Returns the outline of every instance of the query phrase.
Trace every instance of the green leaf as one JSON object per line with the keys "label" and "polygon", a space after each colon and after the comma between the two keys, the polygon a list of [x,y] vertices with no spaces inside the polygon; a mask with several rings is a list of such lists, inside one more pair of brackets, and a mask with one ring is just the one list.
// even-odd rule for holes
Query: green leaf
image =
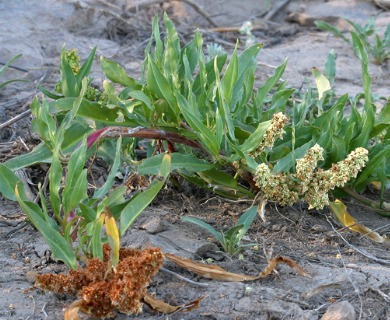
{"label": "green leaf", "polygon": [[[103,106],[96,102],[94,102],[84,99],[82,99],[81,103],[77,111],[77,116],[84,117],[106,124],[118,125],[117,119],[119,112],[123,113],[126,111],[122,108],[118,107],[110,108]],[[51,105],[52,109],[51,112],[57,112],[71,110],[72,106],[75,102],[76,98],[64,98],[56,101]],[[125,114],[124,117],[123,122],[120,124],[124,126],[135,127],[139,125],[143,125],[144,123],[139,121],[135,115]],[[92,129],[88,130],[91,131]]]}
{"label": "green leaf", "polygon": [[[232,91],[234,85],[234,84],[227,80],[226,79],[225,85],[220,81],[219,77],[216,77],[216,84],[218,91],[218,95],[217,99],[218,105],[218,109],[222,118],[228,129],[229,136],[232,141],[236,141],[234,134],[234,126],[230,112],[230,109],[226,98],[225,89]],[[236,78],[238,70],[237,61],[237,57],[229,64],[234,63],[232,67],[234,70],[230,72],[230,76]],[[215,58],[214,63],[215,73],[219,75],[219,71],[217,68],[217,61]],[[228,93],[228,99],[231,99],[232,92]],[[228,87],[230,85],[233,87]]]}
{"label": "green leaf", "polygon": [[147,79],[147,83],[149,88],[157,97],[161,99],[165,99],[168,103],[170,107],[171,111],[171,116],[177,120],[175,121],[179,121],[179,119],[176,108],[176,100],[172,88],[167,80],[161,72],[155,62],[148,55],[148,64]]}
{"label": "green leaf", "polygon": [[61,80],[60,80],[62,92],[66,97],[75,97],[79,96],[80,90],[81,89],[78,84],[75,76],[66,58],[66,53],[65,48],[62,48],[60,66]]}
{"label": "green leaf", "polygon": [[74,118],[76,117],[78,111],[81,104],[83,100],[83,97],[85,94],[88,84],[87,78],[82,79],[82,87],[80,91],[80,95],[74,101],[72,108],[65,116],[61,124],[56,133],[55,138],[54,144],[55,148],[55,152],[59,152],[59,151],[64,140],[64,136],[67,129],[68,129],[72,126]]}
{"label": "green leaf", "polygon": [[216,239],[218,241],[221,243],[223,242],[223,237],[221,233],[216,230],[209,224],[197,218],[193,217],[181,217],[182,222],[183,221],[188,222],[195,224],[204,229],[213,235]]}
{"label": "green leaf", "polygon": [[38,87],[44,95],[52,99],[57,100],[63,98],[65,97],[62,95],[56,94],[58,93],[53,93],[44,88],[43,86],[39,85],[38,86]]}
{"label": "green leaf", "polygon": [[85,139],[81,146],[74,151],[69,160],[67,168],[67,173],[65,182],[65,186],[63,190],[62,197],[63,207],[65,216],[67,216],[81,200],[87,197],[87,184],[88,182],[86,176],[87,172],[84,169],[86,158],[86,143]]}
{"label": "green leaf", "polygon": [[327,60],[327,61],[325,65],[325,74],[327,79],[329,79],[331,85],[332,84],[333,84],[335,79],[336,71],[336,55],[334,49],[333,49],[328,53]]}
{"label": "green leaf", "polygon": [[51,157],[52,153],[43,143],[38,144],[30,153],[20,155],[20,156],[10,159],[3,164],[8,168],[14,170],[18,170],[24,167],[39,163],[48,163],[51,161]]}
{"label": "green leaf", "polygon": [[202,144],[218,159],[219,153],[219,147],[218,142],[216,138],[212,132],[194,115],[190,111],[191,107],[190,107],[188,102],[181,94],[177,92],[177,100],[181,111],[186,121],[192,129],[196,132],[199,137]]}
{"label": "green leaf", "polygon": [[170,171],[170,155],[166,154],[162,162],[160,175],[165,178],[162,180],[155,180],[149,185],[147,189],[133,197],[127,205],[125,206],[120,215],[120,235],[122,236],[135,220],[142,212],[153,200],[164,185]]}
{"label": "green leaf", "polygon": [[63,174],[62,170],[62,166],[57,154],[53,154],[51,165],[49,172],[49,179],[50,183],[49,186],[50,196],[50,200],[52,205],[52,209],[58,221],[63,221],[60,215],[61,201],[59,193],[61,186],[61,182]]}
{"label": "green leaf", "polygon": [[[371,175],[373,175],[381,166],[382,162],[387,160],[390,156],[390,145],[387,145],[380,151],[368,161],[364,169],[363,169],[354,183],[354,185],[357,191],[362,191]],[[382,175],[384,174],[382,171]]]}
{"label": "green leaf", "polygon": [[163,158],[161,166],[159,171],[158,176],[163,177],[165,180],[168,177],[171,171],[171,156],[169,153],[165,153]]}
{"label": "green leaf", "polygon": [[25,201],[20,197],[20,193],[23,187],[19,183],[16,189],[15,188],[15,193],[17,201],[29,219],[38,230],[42,234],[50,248],[52,252],[54,258],[63,261],[70,269],[77,270],[77,265],[76,256],[71,245],[67,242],[59,232],[54,229],[42,218],[44,214],[37,204],[33,203],[34,202]]}
{"label": "green leaf", "polygon": [[321,30],[330,32],[336,36],[342,39],[348,43],[350,43],[350,40],[343,35],[337,27],[335,27],[324,21],[319,20],[314,22],[317,28]]}
{"label": "green leaf", "polygon": [[[230,104],[232,99],[233,91],[233,89],[237,80],[238,76],[238,65],[237,48],[237,44],[236,47],[233,53],[230,61],[227,67],[224,75],[222,79],[221,80],[221,86],[223,93],[223,98]],[[217,59],[215,59],[214,62],[215,73],[218,75],[219,71],[217,67]]]}
{"label": "green leaf", "polygon": [[[0,193],[6,198],[13,201],[16,201],[15,189],[18,182],[21,182],[20,178],[11,170],[3,164],[0,164]],[[23,201],[28,199],[27,198],[24,189],[25,188],[21,188],[19,193],[20,197]]]}
{"label": "green leaf", "polygon": [[101,188],[95,190],[93,197],[93,198],[98,199],[103,197],[110,189],[113,186],[115,177],[118,171],[120,163],[121,163],[121,153],[122,137],[119,137],[116,148],[114,163],[113,163],[109,173],[105,182]]}
{"label": "green leaf", "polygon": [[[87,169],[84,169],[78,177],[74,184],[73,188],[68,188],[67,185],[64,189],[63,198],[63,203],[64,213],[66,217],[83,199],[87,198],[87,188],[88,184],[87,175]],[[66,193],[65,195],[65,191],[67,191]]]}
{"label": "green leaf", "polygon": [[127,186],[120,186],[122,187],[117,187],[112,191],[109,194],[105,200],[105,205],[109,208],[116,205],[121,204],[125,201],[124,198],[124,194],[125,194],[127,190]]}
{"label": "green leaf", "polygon": [[208,183],[208,187],[216,192],[220,190],[226,194],[230,193],[237,194],[242,197],[242,196],[246,195],[250,197],[253,197],[252,193],[245,188],[240,186],[236,180],[230,175],[222,171],[218,171],[216,168],[212,168],[212,169],[200,172],[197,173],[202,179]]}
{"label": "green leaf", "polygon": [[11,83],[16,82],[30,82],[29,80],[21,79],[11,79],[13,80],[9,80],[2,83],[0,83],[0,89],[5,86]]}
{"label": "green leaf", "polygon": [[138,90],[133,90],[129,92],[128,91],[128,95],[137,100],[142,101],[152,112],[154,109],[151,99],[143,92]]}
{"label": "green leaf", "polygon": [[165,41],[165,45],[163,71],[166,78],[168,79],[172,86],[178,88],[179,86],[178,72],[179,70],[180,48],[180,40],[178,36],[174,25],[165,12],[164,15],[164,23],[166,28],[167,34]]}
{"label": "green leaf", "polygon": [[165,180],[161,181],[154,180],[145,191],[133,197],[126,207],[122,210],[120,217],[120,235],[122,236],[126,231],[133,223],[146,207],[150,204],[161,189],[165,183]]}
{"label": "green leaf", "polygon": [[257,215],[257,206],[252,206],[254,207],[249,208],[245,213],[241,215],[236,224],[238,225],[242,225],[241,224],[245,227],[242,229],[246,232],[242,233],[245,234],[256,217]]}
{"label": "green leaf", "polygon": [[294,165],[295,167],[296,159],[302,158],[307,152],[314,144],[314,141],[310,141],[292,151],[284,157],[277,162],[272,171],[275,173],[284,172],[288,172]]}
{"label": "green leaf", "polygon": [[80,208],[82,217],[86,220],[87,224],[88,223],[92,222],[96,220],[96,214],[95,210],[94,210],[90,207],[82,203],[79,204]]}
{"label": "green leaf", "polygon": [[[207,170],[211,169],[214,165],[204,160],[199,159],[192,155],[188,154],[175,153],[171,153],[171,170],[174,171],[175,170],[187,172],[198,172]],[[159,172],[164,154],[160,154],[146,159],[138,166],[138,173],[144,175],[157,175]]]}
{"label": "green leaf", "polygon": [[272,122],[272,120],[267,120],[269,121],[261,122],[256,129],[244,142],[240,147],[241,151],[244,153],[248,153],[254,150],[258,147],[265,132],[268,128]]}
{"label": "green leaf", "polygon": [[97,47],[95,46],[91,52],[89,56],[83,64],[80,69],[76,76],[77,83],[80,85],[81,85],[82,79],[90,74],[92,67],[96,51]]}
{"label": "green leaf", "polygon": [[14,56],[9,59],[5,64],[5,65],[0,68],[0,76],[8,69],[13,62],[22,57],[22,54],[18,54]]}
{"label": "green leaf", "polygon": [[258,90],[256,98],[256,105],[258,108],[262,108],[264,101],[264,99],[266,96],[277,83],[283,74],[285,70],[287,63],[287,59],[283,64],[276,68],[274,73],[271,77],[267,79],[263,86],[261,86]]}
{"label": "green leaf", "polygon": [[372,105],[371,81],[371,77],[369,73],[368,66],[369,60],[368,55],[364,46],[363,42],[356,32],[351,31],[352,41],[353,47],[355,54],[359,59],[361,62],[362,71],[363,75],[363,82],[365,98],[365,107],[368,106]]}
{"label": "green leaf", "polygon": [[101,214],[99,219],[93,222],[93,230],[91,242],[92,248],[92,253],[93,257],[102,259],[103,260],[102,238],[102,230],[104,222],[105,215]]}
{"label": "green leaf", "polygon": [[102,56],[100,60],[103,72],[108,79],[115,83],[117,83],[123,85],[123,86],[132,88],[134,90],[140,90],[142,86],[138,84],[135,79],[132,78],[128,76],[123,68],[116,62],[108,59]]}

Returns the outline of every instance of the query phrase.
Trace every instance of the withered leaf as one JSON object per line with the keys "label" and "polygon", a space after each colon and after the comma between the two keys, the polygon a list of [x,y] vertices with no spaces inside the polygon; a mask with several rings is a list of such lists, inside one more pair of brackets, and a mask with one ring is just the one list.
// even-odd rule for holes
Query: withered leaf
{"label": "withered leaf", "polygon": [[172,261],[183,268],[193,272],[203,277],[215,280],[231,282],[236,282],[251,281],[266,277],[268,275],[273,271],[278,264],[283,263],[288,265],[298,273],[305,276],[309,276],[296,262],[291,259],[287,257],[281,256],[276,257],[269,260],[267,267],[256,276],[241,274],[237,274],[229,272],[218,266],[205,264],[193,261],[189,259],[177,256],[172,254],[167,253],[163,255],[168,259]]}
{"label": "withered leaf", "polygon": [[79,320],[78,312],[80,308],[86,302],[83,300],[75,300],[69,307],[68,306],[64,312],[64,320]]}
{"label": "withered leaf", "polygon": [[143,301],[151,307],[152,309],[161,313],[168,314],[178,311],[183,312],[188,312],[196,308],[200,308],[200,303],[204,298],[205,297],[200,297],[197,299],[183,305],[177,306],[173,306],[160,300],[156,299],[152,296],[150,294],[146,293],[143,298]]}
{"label": "withered leaf", "polygon": [[334,215],[340,223],[349,229],[353,231],[357,232],[366,237],[374,241],[379,243],[383,243],[389,241],[389,240],[385,235],[383,236],[369,228],[359,223],[348,213],[347,208],[340,200],[336,199],[334,202],[330,202],[329,206]]}

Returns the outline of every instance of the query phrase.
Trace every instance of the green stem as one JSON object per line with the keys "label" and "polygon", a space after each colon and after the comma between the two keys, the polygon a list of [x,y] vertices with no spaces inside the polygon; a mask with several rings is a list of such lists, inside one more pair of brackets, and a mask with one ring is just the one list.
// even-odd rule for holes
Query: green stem
{"label": "green stem", "polygon": [[356,192],[352,189],[347,187],[340,188],[353,198],[357,200],[363,204],[368,206],[374,210],[379,214],[385,216],[390,217],[390,203],[386,202],[384,202],[381,206],[381,203],[365,197]]}

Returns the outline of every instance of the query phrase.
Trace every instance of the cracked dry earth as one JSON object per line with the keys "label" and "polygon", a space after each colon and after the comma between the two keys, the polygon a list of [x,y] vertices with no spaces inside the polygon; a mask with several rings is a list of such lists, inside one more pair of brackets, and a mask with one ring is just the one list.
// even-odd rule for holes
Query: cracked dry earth
{"label": "cracked dry earth", "polygon": [[[163,267],[204,285],[191,285],[168,273],[159,272],[148,289],[157,297],[176,306],[204,296],[200,308],[189,313],[155,314],[146,307],[138,317],[118,314],[117,319],[320,319],[330,306],[343,301],[341,309],[346,315],[351,305],[356,316],[347,319],[390,319],[390,265],[389,247],[385,244],[377,244],[359,235],[343,229],[335,224],[327,210],[320,212],[307,211],[305,205],[281,209],[269,204],[266,209],[266,222],[256,220],[245,239],[249,243],[257,243],[257,247],[249,247],[243,253],[242,259],[231,259],[221,254],[209,234],[196,227],[179,221],[181,215],[197,216],[219,229],[228,229],[249,205],[225,201],[211,195],[165,191],[150,209],[144,212],[122,239],[122,247],[159,246],[164,251],[200,261],[212,261],[231,272],[251,274],[258,274],[267,265],[267,257],[281,255],[294,259],[311,277],[300,276],[285,265],[278,266],[277,271],[264,279],[246,283],[217,282],[203,279],[168,262]],[[172,14],[182,34],[187,35],[199,25],[203,30],[206,41],[224,43],[226,50],[233,50],[237,34],[218,34],[207,31],[210,26],[184,4],[153,5],[139,12],[138,20],[133,17],[128,18],[134,28],[127,36],[112,16],[103,14],[105,8],[100,1],[20,0],[16,1],[0,1],[0,59],[6,60],[16,53],[23,53],[17,65],[28,72],[17,71],[16,77],[23,77],[33,82],[10,85],[0,93],[0,121],[3,122],[25,110],[37,90],[37,83],[52,87],[58,77],[57,65],[62,44],[78,48],[82,57],[86,57],[92,47],[98,45],[98,53],[117,60],[133,75],[139,75],[141,67],[143,47],[149,36],[150,17],[165,10]],[[310,75],[312,66],[323,67],[329,50],[334,49],[338,56],[337,62],[336,89],[338,94],[349,93],[353,95],[361,91],[361,75],[351,49],[342,41],[308,26],[285,21],[290,12],[303,12],[312,17],[344,15],[362,24],[372,15],[380,26],[390,23],[390,13],[379,9],[367,1],[292,1],[254,34],[264,43],[264,48],[258,58],[258,80],[259,84],[288,56],[289,62],[284,78],[293,86],[300,87]],[[26,218],[16,205],[0,199],[0,319],[62,319],[64,310],[72,301],[69,297],[32,289],[32,281],[36,273],[57,273],[67,271],[64,266],[52,260],[47,246],[38,232],[25,222]],[[214,17],[219,26],[239,26],[244,20],[256,17],[278,1],[265,1],[260,5],[254,1],[225,1],[200,1],[196,2]],[[4,160],[14,152],[24,152],[38,143],[31,131],[29,118],[25,118],[0,131],[0,141]],[[348,210],[358,221],[383,234],[390,233],[389,220],[352,204]],[[370,65],[375,95],[388,97],[390,89],[389,66]],[[93,74],[98,84],[102,78],[97,62]],[[120,9],[123,1],[112,1]],[[7,73],[6,77],[15,77],[15,73]]]}

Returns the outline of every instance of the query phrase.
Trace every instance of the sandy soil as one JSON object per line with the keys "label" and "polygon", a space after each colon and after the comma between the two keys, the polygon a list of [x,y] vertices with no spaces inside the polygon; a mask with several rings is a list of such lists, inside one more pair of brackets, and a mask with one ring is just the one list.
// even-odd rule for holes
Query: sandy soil
{"label": "sandy soil", "polygon": [[[342,231],[342,236],[332,228],[338,228],[328,217],[330,212],[309,212],[303,207],[281,208],[267,207],[267,222],[255,221],[245,241],[258,243],[259,250],[248,249],[243,254],[243,260],[231,259],[208,249],[215,248],[209,235],[196,227],[180,221],[180,215],[193,215],[204,219],[218,228],[228,228],[247,205],[228,202],[208,194],[200,196],[189,193],[166,192],[146,211],[122,240],[122,246],[139,247],[146,245],[160,246],[165,251],[199,260],[213,258],[218,264],[232,272],[255,274],[266,266],[266,256],[278,254],[291,257],[310,274],[311,278],[300,276],[284,265],[278,268],[278,273],[252,283],[222,283],[202,279],[169,263],[164,266],[197,282],[206,283],[207,287],[193,286],[161,271],[155,278],[149,290],[170,304],[180,304],[206,295],[200,308],[185,314],[155,315],[146,306],[140,319],[320,319],[328,307],[337,301],[348,301],[353,306],[357,319],[390,319],[390,270],[389,245],[375,244],[358,235]],[[28,79],[30,83],[15,83],[0,91],[0,124],[27,109],[40,84],[50,87],[57,81],[60,50],[65,43],[68,48],[78,48],[82,57],[86,57],[92,47],[98,45],[98,54],[118,60],[133,75],[139,74],[145,45],[150,33],[150,21],[154,14],[167,10],[184,38],[189,38],[196,27],[202,28],[206,41],[220,43],[230,52],[238,36],[244,43],[245,39],[240,33],[210,32],[212,26],[189,6],[181,3],[146,6],[130,10],[132,1],[112,1],[108,8],[104,1],[19,0],[15,1],[0,1],[0,61],[4,62],[15,54],[22,53],[23,57],[14,64],[25,71],[15,70],[6,73],[2,81],[16,77]],[[290,13],[304,13],[313,19],[341,15],[363,24],[371,15],[376,18],[377,26],[386,26],[390,21],[390,13],[379,9],[367,1],[294,1],[277,11],[270,21],[264,21],[264,15],[277,5],[277,1],[258,2],[249,0],[235,1],[208,1],[198,0],[198,4],[208,13],[218,27],[240,26],[245,20],[252,19],[259,28],[253,33],[258,40],[264,43],[264,48],[258,59],[258,84],[288,57],[289,63],[284,77],[292,86],[300,87],[308,78],[310,82],[312,66],[323,68],[328,52],[333,48],[337,54],[337,73],[335,84],[338,94],[348,93],[353,95],[361,91],[360,67],[351,47],[327,33],[320,32],[310,25],[310,18],[301,25],[285,20]],[[50,259],[50,252],[38,232],[25,222],[25,217],[16,205],[0,199],[0,319],[62,319],[63,309],[73,301],[67,297],[32,289],[31,279],[35,273],[61,272],[67,269]],[[27,117],[0,131],[1,154],[3,162],[11,152],[16,152],[12,142],[23,140],[19,152],[36,145],[37,141],[30,128],[30,119]],[[389,64],[382,66],[371,64],[370,69],[373,76],[373,89],[376,95],[390,97]],[[349,210],[360,222],[383,233],[390,233],[388,220],[353,205]],[[155,218],[163,225],[162,231],[155,233],[141,226]],[[103,77],[99,70],[97,57],[93,75],[100,84]],[[133,317],[118,315],[116,319],[129,319]]]}

